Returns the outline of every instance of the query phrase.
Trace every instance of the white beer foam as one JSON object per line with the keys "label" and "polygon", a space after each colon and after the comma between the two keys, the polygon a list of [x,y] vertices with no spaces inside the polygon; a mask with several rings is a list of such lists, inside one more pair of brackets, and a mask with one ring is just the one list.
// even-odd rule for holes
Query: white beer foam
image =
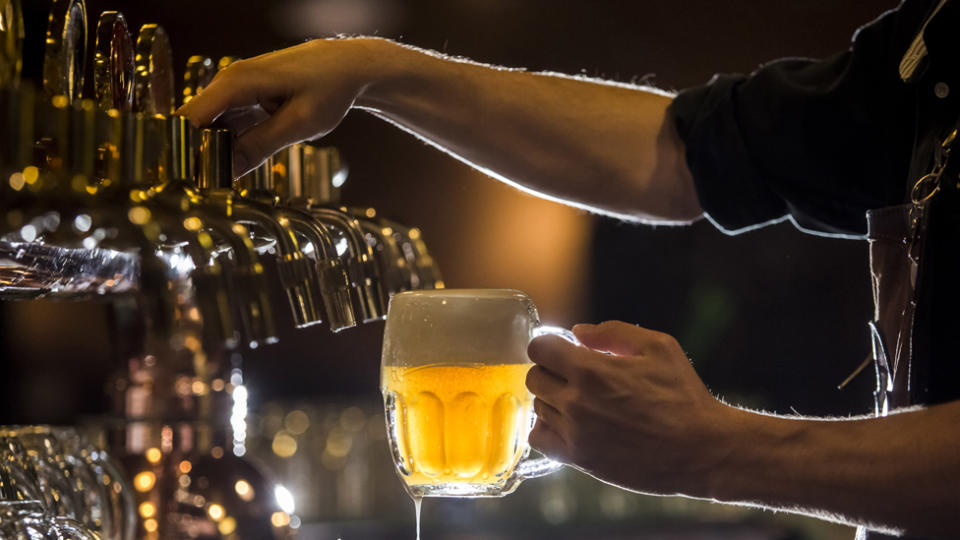
{"label": "white beer foam", "polygon": [[529,362],[526,351],[531,335],[532,326],[539,323],[536,308],[528,296],[521,291],[506,289],[440,289],[405,292],[393,296],[390,302],[384,336],[383,365],[414,366],[433,364],[463,364],[467,363],[508,364]]}

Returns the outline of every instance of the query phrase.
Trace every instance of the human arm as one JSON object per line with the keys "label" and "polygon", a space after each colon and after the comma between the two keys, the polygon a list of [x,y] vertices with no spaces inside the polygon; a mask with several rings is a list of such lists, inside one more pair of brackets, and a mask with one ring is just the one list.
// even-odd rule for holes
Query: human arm
{"label": "human arm", "polygon": [[712,396],[700,381],[679,345],[670,336],[620,322],[609,322],[598,325],[578,325],[573,329],[585,347],[549,336],[535,339],[528,352],[536,364],[528,376],[528,386],[535,395],[538,422],[530,436],[530,444],[556,459],[569,463],[602,480],[634,491],[664,495],[680,495],[801,513],[849,524],[926,536],[956,536],[956,519],[960,506],[960,402],[901,412],[887,417],[831,420],[771,416],[726,405]]}
{"label": "human arm", "polygon": [[378,38],[316,40],[230,65],[198,96],[181,109],[196,125],[207,125],[228,109],[259,104],[272,116],[241,135],[238,140],[239,170],[246,170],[289,143],[320,137],[333,130],[351,108],[363,109],[389,121],[495,177],[537,195],[596,211],[639,221],[683,223],[697,219],[702,214],[684,157],[684,149],[667,111],[673,97],[652,89],[566,76],[500,68],[442,56]]}

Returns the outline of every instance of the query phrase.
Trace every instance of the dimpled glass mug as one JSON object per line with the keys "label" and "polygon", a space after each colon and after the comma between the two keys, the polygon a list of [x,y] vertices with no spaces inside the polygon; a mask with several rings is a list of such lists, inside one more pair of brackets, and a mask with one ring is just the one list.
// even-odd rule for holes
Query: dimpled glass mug
{"label": "dimpled glass mug", "polygon": [[526,374],[532,364],[526,353],[528,343],[536,336],[553,333],[577,343],[571,331],[541,325],[534,302],[521,291],[502,289],[439,289],[404,292],[393,296],[389,305],[382,352],[381,387],[384,396],[389,444],[399,475],[411,497],[497,497],[512,493],[523,479],[544,475],[559,469],[562,465],[545,458],[531,458],[527,438],[535,420],[532,397],[525,385]]}

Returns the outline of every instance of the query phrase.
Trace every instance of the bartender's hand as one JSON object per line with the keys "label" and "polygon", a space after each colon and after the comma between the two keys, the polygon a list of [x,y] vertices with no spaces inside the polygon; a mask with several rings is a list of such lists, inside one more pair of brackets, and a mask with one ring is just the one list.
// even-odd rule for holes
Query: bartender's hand
{"label": "bartender's hand", "polygon": [[604,481],[632,490],[648,493],[706,496],[705,473],[722,457],[712,440],[728,419],[728,407],[714,398],[698,377],[681,347],[671,336],[622,322],[610,321],[598,325],[582,324],[572,329],[584,346],[578,346],[556,336],[545,336],[534,339],[528,349],[529,358],[537,364],[528,372],[527,387],[536,396],[535,407],[538,419],[529,439],[532,446],[555,460],[570,464]]}
{"label": "bartender's hand", "polygon": [[219,72],[210,84],[196,97],[176,111],[188,117],[195,126],[207,126],[229,110],[233,120],[228,126],[239,134],[235,155],[234,171],[238,174],[248,171],[277,151],[293,143],[311,139],[327,134],[339,124],[371,78],[367,72],[371,66],[370,58],[377,55],[372,51],[386,40],[369,39],[320,39],[248,59],[238,60]]}

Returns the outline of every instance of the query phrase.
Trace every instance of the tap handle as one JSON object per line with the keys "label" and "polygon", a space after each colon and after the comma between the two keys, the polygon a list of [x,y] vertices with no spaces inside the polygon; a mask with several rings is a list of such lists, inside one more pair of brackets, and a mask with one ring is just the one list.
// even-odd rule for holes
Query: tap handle
{"label": "tap handle", "polygon": [[206,56],[194,55],[188,59],[184,75],[184,80],[183,103],[186,104],[204,88],[208,85],[217,71],[212,59]]}
{"label": "tap handle", "polygon": [[319,147],[306,143],[297,143],[284,150],[282,154],[284,160],[286,185],[284,186],[287,198],[307,198],[317,205],[334,205],[339,202],[341,185],[345,182],[348,172],[348,167],[335,147]]}
{"label": "tap handle", "polygon": [[233,156],[233,137],[231,131],[223,129],[205,129],[201,131],[199,158],[199,168],[197,182],[199,189],[231,189],[233,182],[232,164]]}
{"label": "tap handle", "polygon": [[195,166],[193,148],[194,141],[197,137],[196,130],[185,116],[173,115],[168,120],[169,133],[168,137],[169,151],[167,155],[167,179],[186,180],[193,180],[195,176]]}
{"label": "tap handle", "polygon": [[134,103],[134,111],[152,115],[157,114],[170,115],[174,108],[174,78],[173,55],[169,39],[163,28],[156,24],[145,24],[140,29],[135,48]]}
{"label": "tap handle", "polygon": [[86,57],[87,29],[86,8],[83,0],[54,0],[51,7],[46,34],[43,67],[43,86],[47,96],[65,96],[69,103],[81,96]]}
{"label": "tap handle", "polygon": [[270,157],[262,164],[236,180],[236,186],[242,193],[246,194],[251,193],[275,195],[276,185],[274,175],[274,158]]}
{"label": "tap handle", "polygon": [[160,170],[169,147],[166,138],[166,119],[161,116],[154,116],[132,113],[119,116],[120,131],[117,143],[120,165],[119,173],[115,179],[118,185],[129,187],[142,186],[155,183],[159,180]]}
{"label": "tap handle", "polygon": [[20,0],[0,0],[0,88],[18,86],[22,67],[22,61],[24,30],[24,24]]}
{"label": "tap handle", "polygon": [[128,112],[133,108],[134,46],[125,19],[121,13],[114,11],[106,11],[101,14],[97,27],[94,62],[94,85],[96,104],[103,109],[117,109],[122,112]]}

